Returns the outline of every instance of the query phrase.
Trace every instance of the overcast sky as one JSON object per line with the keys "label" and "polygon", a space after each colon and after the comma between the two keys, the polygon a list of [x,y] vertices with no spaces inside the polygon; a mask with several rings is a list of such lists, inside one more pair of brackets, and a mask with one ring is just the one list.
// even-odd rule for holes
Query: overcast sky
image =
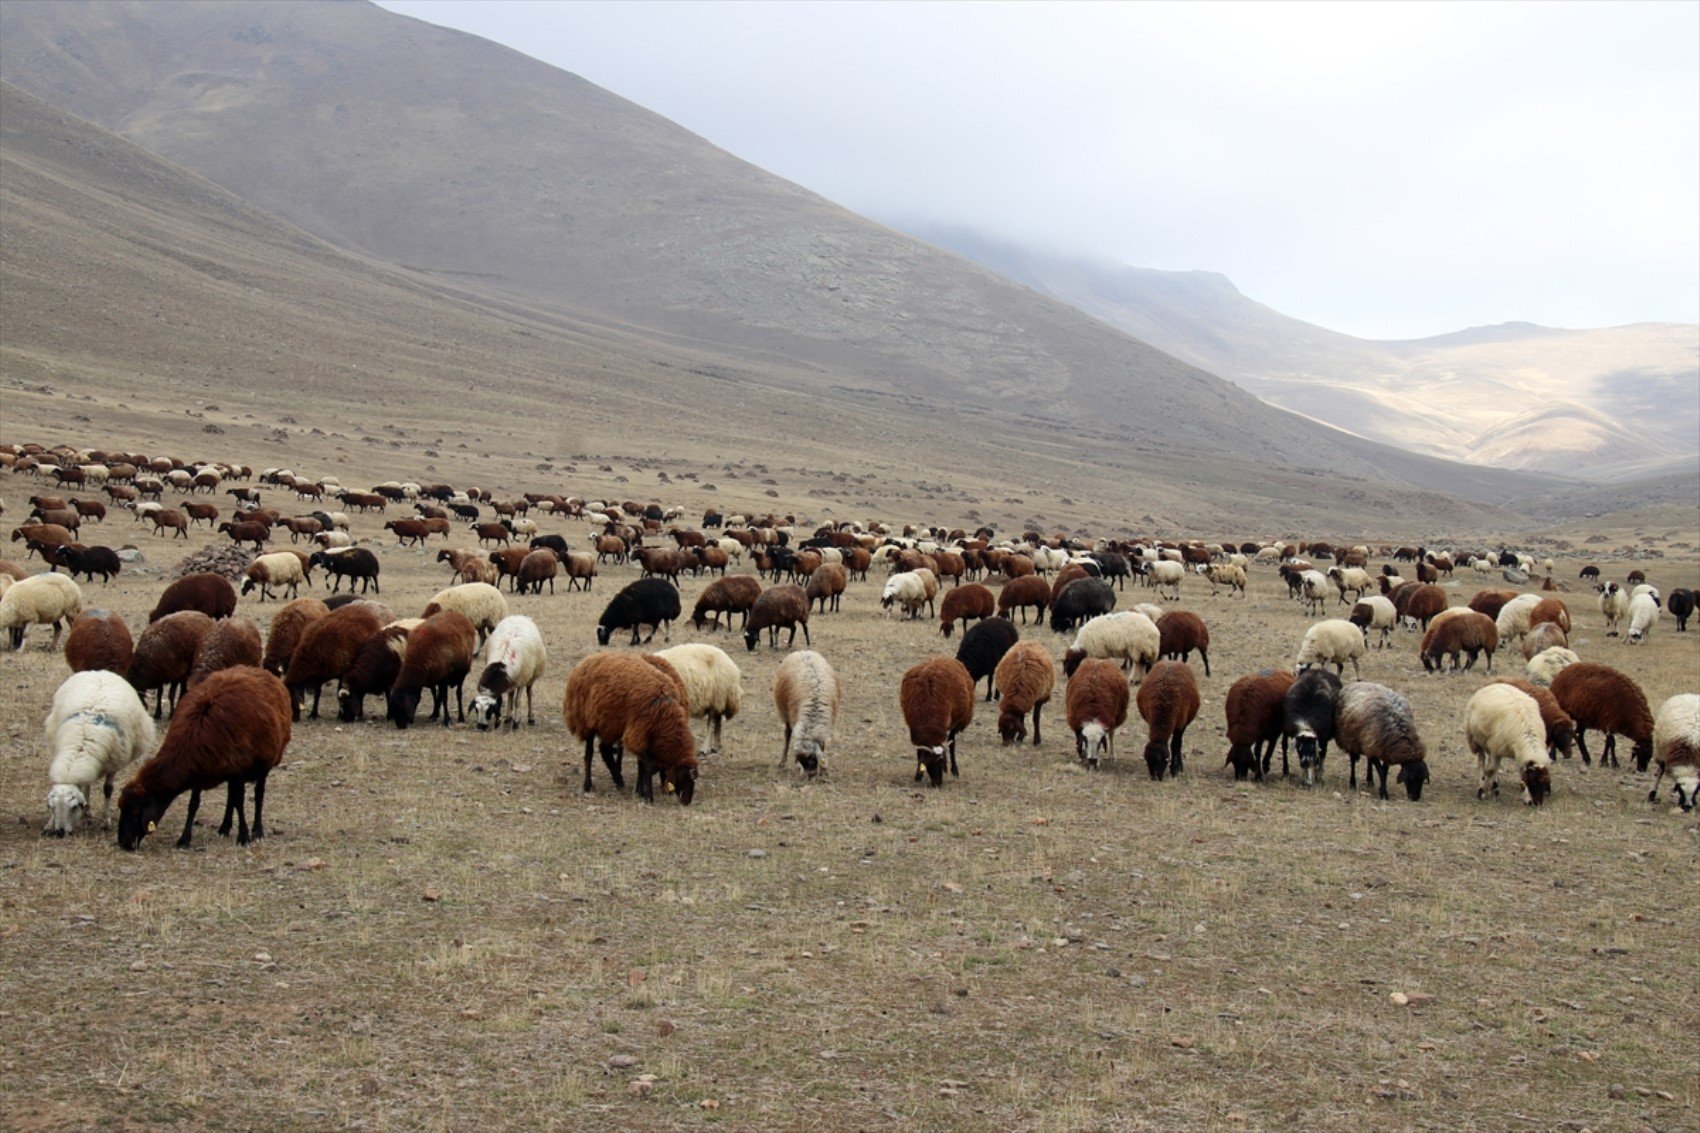
{"label": "overcast sky", "polygon": [[379,0],[386,8],[493,39],[577,74],[671,119],[735,154],[873,218],[961,224],[1050,250],[1090,253],[1141,266],[1222,271],[1251,297],[1311,322],[1369,337],[1414,337],[1516,319],[1577,328],[1654,320],[1700,322],[1700,3],[967,3],[598,3],[471,0]]}

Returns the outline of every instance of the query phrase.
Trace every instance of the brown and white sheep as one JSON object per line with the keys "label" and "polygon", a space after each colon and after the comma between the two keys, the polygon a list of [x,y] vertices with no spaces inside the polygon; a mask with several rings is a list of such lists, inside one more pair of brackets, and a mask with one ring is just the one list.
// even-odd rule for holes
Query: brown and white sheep
{"label": "brown and white sheep", "polygon": [[1397,781],[1404,785],[1410,802],[1419,801],[1424,785],[1430,777],[1424,745],[1418,732],[1409,701],[1397,692],[1378,684],[1359,681],[1341,689],[1336,705],[1335,738],[1338,748],[1347,753],[1350,761],[1349,786],[1356,787],[1356,763],[1361,756],[1367,759],[1366,786],[1378,789],[1379,798],[1388,800],[1387,773],[1390,764],[1400,765]]}
{"label": "brown and white sheep", "polygon": [[1080,659],[1068,678],[1065,690],[1065,716],[1075,739],[1077,757],[1090,768],[1098,768],[1101,759],[1113,756],[1113,735],[1126,721],[1130,697],[1127,679],[1120,667],[1108,659],[1087,657]]}

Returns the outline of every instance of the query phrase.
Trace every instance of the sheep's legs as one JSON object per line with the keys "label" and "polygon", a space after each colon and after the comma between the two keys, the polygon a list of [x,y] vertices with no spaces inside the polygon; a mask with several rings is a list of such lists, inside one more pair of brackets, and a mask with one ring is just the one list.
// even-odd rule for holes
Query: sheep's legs
{"label": "sheep's legs", "polygon": [[[1648,803],[1656,803],[1657,799],[1658,791],[1666,770],[1665,766],[1662,762],[1658,768],[1652,788],[1649,792],[1647,799]],[[110,783],[107,790],[110,794]]]}
{"label": "sheep's legs", "polygon": [[263,818],[263,803],[265,791],[267,773],[263,772],[255,781],[254,788],[254,804],[255,814],[250,836],[252,841],[258,841],[264,837]]}
{"label": "sheep's legs", "polygon": [[1601,758],[1602,768],[1606,766],[1608,762],[1614,768],[1620,767],[1619,762],[1615,754],[1615,733],[1607,732]]}
{"label": "sheep's legs", "polygon": [[595,738],[593,734],[585,740],[584,759],[584,776],[582,790],[584,794],[592,793],[591,769],[595,746]]}
{"label": "sheep's legs", "polygon": [[1033,726],[1033,746],[1039,746],[1041,742],[1040,731],[1040,717],[1042,704],[1036,704],[1032,710]]}
{"label": "sheep's legs", "polygon": [[[1355,789],[1357,785],[1357,770],[1359,755],[1355,753],[1349,753],[1349,788]],[[1366,773],[1366,786],[1373,786],[1373,776]],[[1371,772],[1373,769],[1373,761],[1371,761]]]}
{"label": "sheep's legs", "polygon": [[1585,740],[1586,731],[1586,727],[1579,727],[1576,732],[1575,739],[1581,754],[1582,763],[1586,766],[1592,764],[1591,756],[1587,748]]}
{"label": "sheep's legs", "polygon": [[781,769],[785,768],[789,761],[790,747],[793,731],[791,725],[787,724],[785,728],[784,745],[782,748],[781,758],[778,765]]}
{"label": "sheep's legs", "polygon": [[183,832],[176,844],[178,848],[189,848],[191,844],[192,831],[195,817],[198,811],[201,799],[201,792],[199,788],[193,788],[187,810],[186,820]]}
{"label": "sheep's legs", "polygon": [[1184,726],[1172,736],[1170,746],[1171,750],[1170,771],[1171,776],[1178,776],[1184,768],[1183,741],[1185,728]]}

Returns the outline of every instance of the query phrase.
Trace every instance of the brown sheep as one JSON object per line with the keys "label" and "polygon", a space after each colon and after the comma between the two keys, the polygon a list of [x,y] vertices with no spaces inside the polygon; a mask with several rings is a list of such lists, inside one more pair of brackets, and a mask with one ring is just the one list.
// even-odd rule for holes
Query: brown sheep
{"label": "brown sheep", "polygon": [[162,594],[149,616],[150,623],[176,612],[194,609],[214,619],[228,618],[234,614],[238,598],[235,586],[224,576],[208,572],[202,572],[185,576],[171,583]]}
{"label": "brown sheep", "polygon": [[185,687],[192,690],[214,672],[239,666],[259,667],[263,655],[260,634],[257,626],[246,620],[233,618],[215,622],[214,627],[201,640]]}
{"label": "brown sheep", "polygon": [[1486,671],[1492,673],[1493,657],[1499,642],[1498,630],[1494,620],[1483,613],[1465,609],[1449,612],[1445,618],[1434,619],[1424,636],[1419,652],[1426,672],[1442,672],[1445,658],[1450,658],[1452,671],[1460,671],[1460,654],[1467,656],[1461,669],[1470,670],[1481,653],[1486,653]]}
{"label": "brown sheep", "polygon": [[450,609],[431,615],[409,633],[401,667],[388,694],[388,718],[403,731],[413,723],[423,691],[428,688],[432,692],[433,706],[429,720],[436,720],[440,711],[443,727],[449,727],[448,696],[452,688],[456,701],[458,722],[464,723],[463,687],[479,643],[478,629],[468,617],[457,610]]}
{"label": "brown sheep", "polygon": [[1553,622],[1546,622],[1534,627],[1524,638],[1522,645],[1525,660],[1531,660],[1545,649],[1555,647],[1568,648],[1568,637],[1566,631]]}
{"label": "brown sheep", "polygon": [[953,588],[943,598],[940,611],[941,633],[947,639],[951,637],[956,622],[960,620],[966,633],[968,621],[992,617],[996,612],[996,597],[988,587],[978,583],[971,583]]}
{"label": "brown sheep", "polygon": [[808,625],[810,611],[806,595],[802,588],[792,584],[783,584],[770,587],[762,593],[753,605],[745,624],[744,636],[748,650],[754,652],[763,629],[768,631],[771,649],[776,649],[780,629],[790,627],[787,649],[793,647],[797,629],[801,627],[807,645],[812,645]]}
{"label": "brown sheep", "polygon": [[514,592],[541,594],[544,581],[548,583],[551,595],[555,589],[555,579],[559,572],[559,560],[552,550],[540,549],[529,552],[525,555],[515,576]]}
{"label": "brown sheep", "polygon": [[1544,624],[1557,625],[1567,636],[1572,628],[1571,617],[1567,607],[1563,601],[1557,598],[1542,598],[1534,607],[1530,614],[1529,623],[1531,628]]}
{"label": "brown sheep", "polygon": [[[140,768],[120,794],[119,845],[126,850],[135,850],[144,836],[154,830],[172,801],[185,790],[191,791],[185,826],[177,846],[188,848],[202,791],[227,784],[227,804],[219,835],[229,835],[233,814],[238,825],[237,845],[264,837],[263,808],[267,775],[280,763],[291,736],[288,695],[278,678],[257,668],[244,666],[215,672],[188,694],[173,718],[158,753]],[[244,809],[244,794],[248,782],[254,783],[254,821],[250,832]]]}
{"label": "brown sheep", "polygon": [[[1244,780],[1250,774],[1260,781],[1268,772],[1277,741],[1280,740],[1284,765],[1287,761],[1287,743],[1284,731],[1285,698],[1295,679],[1292,671],[1261,671],[1242,677],[1230,687],[1225,703],[1227,736],[1231,746],[1225,763],[1234,767],[1235,780]],[[1258,750],[1261,744],[1264,748],[1260,760]]]}
{"label": "brown sheep", "polygon": [[261,667],[280,677],[285,673],[295,649],[307,626],[331,612],[323,601],[312,598],[301,598],[287,603],[271,620]]}
{"label": "brown sheep", "polygon": [[1208,629],[1202,619],[1189,611],[1171,610],[1162,614],[1156,622],[1160,637],[1159,658],[1170,658],[1183,662],[1189,661],[1192,650],[1197,650],[1200,654],[1206,676],[1211,675],[1208,653],[1210,639]]}
{"label": "brown sheep", "polygon": [[[1027,607],[1035,609],[1035,623],[1042,622],[1050,603],[1051,589],[1044,579],[1032,573],[1030,569],[1027,574],[1013,577],[1004,584],[998,596],[998,615],[1007,618],[1010,610],[1020,608],[1022,615],[1022,624],[1027,624]],[[1010,556],[1011,560],[1025,556]],[[1032,560],[1027,560],[1030,568]]]}
{"label": "brown sheep", "polygon": [[585,743],[583,792],[592,793],[591,761],[598,748],[617,790],[624,788],[621,761],[629,743],[647,744],[649,753],[676,767],[674,788],[688,804],[696,779],[695,740],[689,727],[683,683],[665,661],[628,653],[605,652],[590,655],[578,663],[569,675],[563,699],[563,717],[569,731]]}
{"label": "brown sheep", "polygon": [[1026,737],[1024,717],[1030,710],[1033,720],[1033,745],[1041,744],[1040,722],[1041,710],[1052,694],[1055,678],[1053,661],[1045,647],[1035,642],[1019,642],[1008,651],[998,663],[994,676],[1000,699],[998,727],[1004,746],[1019,742]]}
{"label": "brown sheep", "polygon": [[952,776],[959,776],[956,754],[956,737],[973,721],[974,683],[965,666],[953,658],[932,658],[909,668],[900,683],[900,706],[916,753],[917,765],[915,781],[920,782],[924,773],[935,788],[941,787],[947,762]]}
{"label": "brown sheep", "polygon": [[134,651],[132,635],[122,617],[105,609],[91,609],[83,612],[73,621],[64,646],[64,655],[72,673],[105,669],[120,676],[126,676]]}
{"label": "brown sheep", "polygon": [[730,614],[740,614],[743,625],[747,626],[749,611],[761,594],[761,586],[758,580],[748,575],[732,575],[711,582],[700,594],[692,614],[692,623],[700,632],[710,621],[716,630],[721,629],[720,614],[727,613],[727,628],[730,628]]}
{"label": "brown sheep", "polygon": [[48,547],[69,545],[75,542],[75,536],[69,529],[56,524],[27,523],[13,530],[11,537],[12,542],[24,541],[31,554],[35,551],[37,545]]}
{"label": "brown sheep", "polygon": [[218,525],[217,531],[227,535],[233,544],[253,543],[256,554],[263,552],[264,544],[271,539],[271,527],[265,524],[256,522],[240,522],[228,521]]}
{"label": "brown sheep", "polygon": [[1395,605],[1401,617],[1416,621],[1426,630],[1434,617],[1448,607],[1448,597],[1446,591],[1437,585],[1424,583],[1417,586],[1409,592],[1409,597],[1404,606],[1400,606],[1397,596],[1394,597]]}
{"label": "brown sheep", "polygon": [[1571,756],[1575,732],[1575,723],[1561,706],[1550,689],[1533,685],[1529,681],[1518,678],[1497,678],[1493,683],[1507,684],[1521,691],[1535,700],[1539,706],[1549,754],[1555,758],[1561,755],[1567,758]]}
{"label": "brown sheep", "polygon": [[1148,725],[1150,736],[1144,752],[1151,778],[1161,781],[1167,768],[1169,775],[1179,775],[1184,768],[1183,741],[1185,730],[1197,715],[1200,705],[1200,698],[1195,678],[1187,665],[1177,661],[1158,661],[1140,687],[1136,700],[1141,715]]}
{"label": "brown sheep", "polygon": [[157,720],[161,715],[168,694],[174,710],[179,696],[186,687],[201,640],[212,630],[215,620],[198,611],[186,610],[170,614],[151,623],[136,642],[126,678],[142,697],[150,690],[157,692],[153,715]]}
{"label": "brown sheep", "polygon": [[1097,769],[1101,758],[1113,757],[1113,735],[1126,721],[1130,697],[1127,679],[1117,663],[1108,659],[1088,658],[1080,662],[1068,680],[1065,692],[1065,711],[1068,724],[1075,737],[1077,757],[1091,769]]}
{"label": "brown sheep", "polygon": [[848,577],[843,566],[837,563],[821,563],[809,575],[805,592],[812,610],[815,602],[820,602],[820,613],[839,611],[841,595],[847,587]]}
{"label": "brown sheep", "polygon": [[400,672],[411,629],[423,620],[413,619],[387,625],[363,643],[350,666],[340,677],[337,690],[338,718],[345,723],[364,719],[364,704],[367,696],[376,693],[388,693]]}
{"label": "brown sheep", "polygon": [[1616,736],[1621,733],[1633,742],[1633,760],[1638,771],[1646,771],[1652,756],[1653,717],[1644,693],[1635,681],[1609,666],[1591,663],[1578,663],[1567,666],[1553,678],[1550,689],[1560,706],[1573,720],[1576,728],[1576,742],[1585,765],[1592,762],[1585,740],[1587,730],[1595,728],[1607,734],[1601,758],[1601,766],[1619,766],[1615,751]]}
{"label": "brown sheep", "polygon": [[355,601],[331,611],[306,627],[292,655],[283,680],[290,695],[292,719],[298,720],[306,692],[310,687],[314,696],[310,719],[318,719],[323,682],[340,678],[353,663],[362,645],[391,619],[373,602]]}

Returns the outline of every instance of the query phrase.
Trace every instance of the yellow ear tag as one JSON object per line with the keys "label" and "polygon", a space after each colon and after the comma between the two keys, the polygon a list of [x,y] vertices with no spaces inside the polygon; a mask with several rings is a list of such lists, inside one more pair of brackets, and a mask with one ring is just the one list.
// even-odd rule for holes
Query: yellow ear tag
{"label": "yellow ear tag", "polygon": [[154,832],[157,828],[157,824],[153,821],[149,821],[147,829],[149,833]]}
{"label": "yellow ear tag", "polygon": [[670,782],[664,781],[663,785],[664,787],[664,792],[669,794],[674,793],[675,789],[674,784]]}

